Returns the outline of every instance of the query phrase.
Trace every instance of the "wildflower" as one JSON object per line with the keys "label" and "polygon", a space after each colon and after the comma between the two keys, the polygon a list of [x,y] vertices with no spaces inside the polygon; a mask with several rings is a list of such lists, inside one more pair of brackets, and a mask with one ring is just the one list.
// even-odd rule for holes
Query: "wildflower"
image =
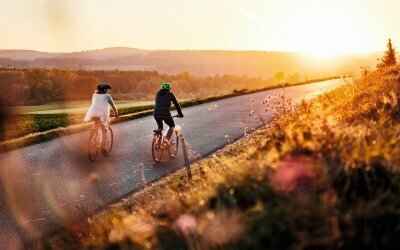
{"label": "wildflower", "polygon": [[178,232],[184,235],[188,235],[196,231],[197,222],[195,217],[193,215],[189,214],[183,214],[176,220],[173,226],[174,229]]}
{"label": "wildflower", "polygon": [[220,160],[216,154],[213,154],[212,157],[216,160],[214,161],[220,162]]}
{"label": "wildflower", "polygon": [[203,237],[204,242],[210,245],[211,248],[221,246],[228,244],[233,243],[240,239],[244,231],[245,227],[238,212],[233,211],[221,210],[223,211],[211,212],[207,212],[200,218],[197,229],[199,234]]}
{"label": "wildflower", "polygon": [[200,158],[202,157],[201,154],[200,154],[197,152],[191,149],[189,149],[189,157],[191,160],[195,160]]}
{"label": "wildflower", "polygon": [[123,241],[125,237],[125,234],[122,228],[115,228],[111,230],[108,236],[108,238],[111,243],[115,243]]}
{"label": "wildflower", "polygon": [[249,130],[248,126],[247,128],[246,126],[244,129],[244,135],[247,136],[248,136]]}
{"label": "wildflower", "polygon": [[137,242],[145,242],[148,238],[154,234],[154,221],[152,221],[150,216],[148,216],[132,214],[132,215],[125,217],[122,222],[124,227],[126,231],[126,234],[132,241]]}
{"label": "wildflower", "polygon": [[316,180],[321,178],[322,173],[322,169],[316,160],[311,158],[299,156],[290,156],[283,159],[278,163],[278,167],[275,173],[272,178],[272,183],[275,190],[279,193],[285,194],[297,191],[306,190],[310,189],[315,184]]}
{"label": "wildflower", "polygon": [[89,179],[90,183],[94,183],[93,184],[98,182],[99,180],[99,175],[96,173],[92,173],[89,175]]}
{"label": "wildflower", "polygon": [[172,197],[165,198],[155,202],[154,206],[153,214],[159,218],[170,218],[174,219],[179,216],[179,215],[182,211],[182,204],[179,200],[174,194]]}

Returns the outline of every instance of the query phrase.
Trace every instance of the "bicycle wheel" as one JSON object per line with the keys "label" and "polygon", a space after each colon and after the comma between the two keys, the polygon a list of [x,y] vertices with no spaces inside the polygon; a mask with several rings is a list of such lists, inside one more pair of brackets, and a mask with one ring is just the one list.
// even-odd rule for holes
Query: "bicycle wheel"
{"label": "bicycle wheel", "polygon": [[99,130],[97,129],[92,129],[90,133],[88,147],[88,155],[90,160],[93,161],[96,159],[98,153],[99,137]]}
{"label": "bicycle wheel", "polygon": [[155,134],[153,138],[152,145],[152,155],[155,162],[160,162],[161,158],[162,158],[164,149],[162,144],[163,142],[163,136],[161,135]]}
{"label": "bicycle wheel", "polygon": [[171,145],[169,149],[169,154],[171,158],[174,158],[177,154],[179,146],[179,139],[177,131],[176,133],[175,131],[172,135],[170,142],[171,142]]}
{"label": "bicycle wheel", "polygon": [[110,126],[109,128],[108,126],[107,133],[107,138],[105,147],[107,152],[107,153],[103,155],[105,156],[109,156],[111,152],[113,145],[113,131]]}

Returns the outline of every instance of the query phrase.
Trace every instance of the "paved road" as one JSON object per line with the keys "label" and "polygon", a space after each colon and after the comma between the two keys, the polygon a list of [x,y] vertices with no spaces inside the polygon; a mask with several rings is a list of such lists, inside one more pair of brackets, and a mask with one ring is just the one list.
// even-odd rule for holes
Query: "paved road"
{"label": "paved road", "polygon": [[[152,131],[157,125],[152,117],[146,117],[131,121],[112,125],[115,132],[115,143],[111,157],[106,158],[100,155],[94,164],[88,161],[86,151],[88,132],[70,135],[0,155],[0,249],[19,248],[22,237],[37,237],[57,227],[73,227],[73,221],[80,216],[91,212],[112,202],[151,181],[167,174],[183,166],[182,151],[175,159],[157,164],[152,161],[151,152]],[[246,127],[250,129],[259,127],[262,123],[253,116],[260,116],[267,122],[271,117],[271,113],[264,110],[263,101],[266,97],[283,93],[281,88],[217,101],[182,109],[186,117],[176,121],[182,128],[194,156],[204,156],[225,145],[230,141],[240,138],[244,133]],[[308,99],[343,84],[343,80],[332,80],[323,82],[286,88],[285,96],[297,102],[304,98]]]}

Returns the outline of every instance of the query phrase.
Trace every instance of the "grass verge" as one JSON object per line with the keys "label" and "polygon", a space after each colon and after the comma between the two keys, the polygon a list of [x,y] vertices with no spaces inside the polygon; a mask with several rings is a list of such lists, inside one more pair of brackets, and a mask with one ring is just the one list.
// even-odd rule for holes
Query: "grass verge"
{"label": "grass verge", "polygon": [[[81,124],[85,114],[61,114],[22,114],[6,116],[3,122],[2,134],[0,132],[0,152],[6,152],[14,149],[47,141],[60,136],[83,131],[90,127],[86,124]],[[230,94],[218,96],[214,96],[185,101],[181,103],[182,107],[187,107],[213,101],[267,90],[277,88],[283,87],[285,84],[277,84],[265,88],[250,90],[237,90]],[[113,121],[113,123],[117,123],[135,119],[145,116],[151,115],[154,105],[145,105],[143,106],[124,108],[120,109],[120,118]],[[337,77],[330,77],[326,78],[313,80],[292,84],[290,86],[300,85],[339,78]]]}
{"label": "grass verge", "polygon": [[121,249],[399,249],[400,245],[400,74],[400,68],[392,68],[384,71],[374,72],[359,80],[324,95],[309,103],[304,102],[293,112],[289,112],[272,123],[193,165],[194,178],[189,181],[181,170],[156,183],[152,184],[125,200],[77,224],[54,237],[37,241],[33,247],[50,249],[65,248]]}

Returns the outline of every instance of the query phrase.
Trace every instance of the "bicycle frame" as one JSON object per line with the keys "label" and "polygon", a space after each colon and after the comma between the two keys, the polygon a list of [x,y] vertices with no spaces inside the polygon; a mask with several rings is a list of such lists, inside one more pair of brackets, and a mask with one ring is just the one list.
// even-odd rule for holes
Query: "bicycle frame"
{"label": "bicycle frame", "polygon": [[[162,155],[163,157],[164,150],[168,150],[168,153],[171,158],[174,158],[177,154],[179,146],[179,136],[177,131],[173,131],[173,136],[175,136],[175,138],[171,140],[171,144],[167,146],[164,142],[165,142],[166,138],[164,134],[163,135],[163,130],[153,130],[154,134],[153,133],[152,150],[152,156],[155,162],[157,162],[161,161]],[[172,116],[175,117],[180,117],[178,116]]]}
{"label": "bicycle frame", "polygon": [[[93,161],[96,159],[99,150],[101,149],[102,145],[103,134],[102,131],[103,127],[99,119],[96,119],[91,129],[90,128],[90,133],[88,147],[88,155],[90,160]],[[108,134],[106,144],[105,146],[106,150],[102,152],[105,157],[109,156],[113,146],[113,136],[114,138],[113,132],[110,126],[108,126],[106,133]]]}

